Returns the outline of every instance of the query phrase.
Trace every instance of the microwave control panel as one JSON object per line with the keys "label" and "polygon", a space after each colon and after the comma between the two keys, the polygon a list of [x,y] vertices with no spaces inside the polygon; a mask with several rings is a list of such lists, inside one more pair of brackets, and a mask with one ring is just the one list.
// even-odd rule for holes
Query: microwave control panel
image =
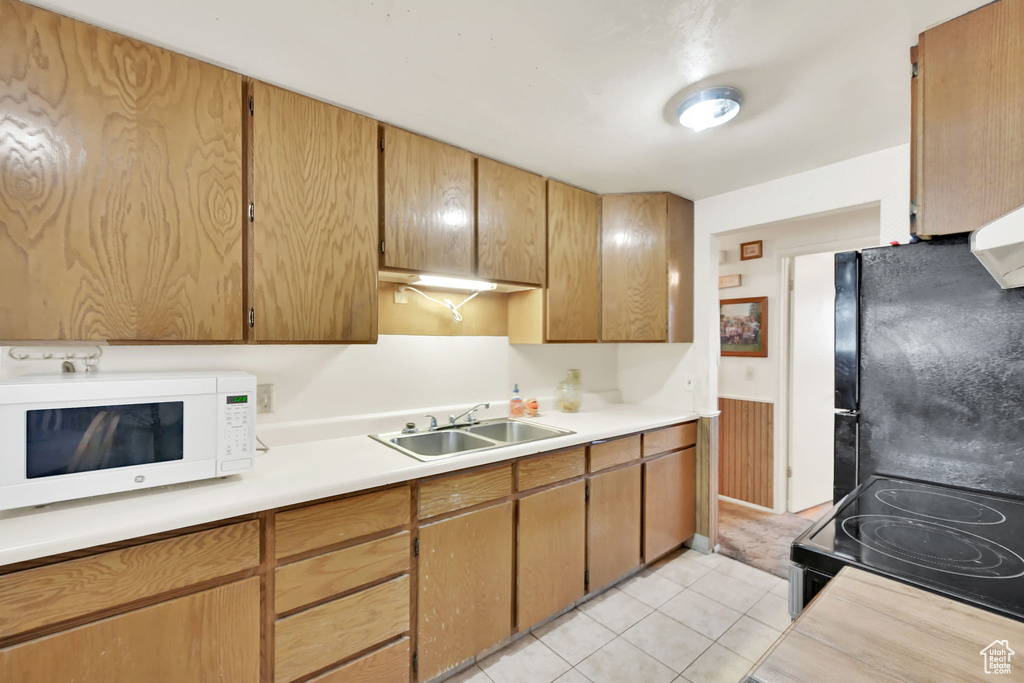
{"label": "microwave control panel", "polygon": [[252,406],[249,394],[227,395],[227,404],[225,412],[225,431],[224,460],[233,462],[222,462],[222,471],[246,469],[251,466],[252,448],[252,431],[254,427],[252,420]]}

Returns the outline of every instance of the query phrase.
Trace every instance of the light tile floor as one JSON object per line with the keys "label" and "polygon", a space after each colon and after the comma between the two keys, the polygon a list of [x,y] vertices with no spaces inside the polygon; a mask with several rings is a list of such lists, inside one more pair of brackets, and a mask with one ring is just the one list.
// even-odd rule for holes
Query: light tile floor
{"label": "light tile floor", "polygon": [[539,628],[451,679],[451,683],[736,683],[772,644],[789,624],[786,581],[728,558],[685,550],[672,555],[592,600]]}

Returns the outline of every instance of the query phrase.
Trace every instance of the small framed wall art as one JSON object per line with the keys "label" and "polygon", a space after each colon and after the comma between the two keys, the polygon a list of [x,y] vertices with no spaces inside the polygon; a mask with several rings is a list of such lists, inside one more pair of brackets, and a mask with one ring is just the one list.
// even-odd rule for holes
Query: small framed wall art
{"label": "small framed wall art", "polygon": [[720,300],[720,339],[722,356],[753,357],[767,358],[768,352],[768,306],[767,297],[755,297]]}
{"label": "small framed wall art", "polygon": [[740,257],[742,261],[762,258],[763,254],[763,245],[762,240],[752,241],[753,242],[742,243],[740,246]]}
{"label": "small framed wall art", "polygon": [[738,273],[733,275],[724,275],[719,277],[719,283],[718,285],[719,289],[732,288],[741,286],[742,282],[742,276]]}

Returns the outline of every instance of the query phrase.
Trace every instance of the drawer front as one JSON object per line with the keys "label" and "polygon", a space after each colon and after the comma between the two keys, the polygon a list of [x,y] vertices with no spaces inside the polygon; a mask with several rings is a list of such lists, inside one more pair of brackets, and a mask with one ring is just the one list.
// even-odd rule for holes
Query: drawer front
{"label": "drawer front", "polygon": [[638,434],[628,437],[595,443],[590,446],[590,471],[594,472],[641,458],[641,438]]}
{"label": "drawer front", "polygon": [[87,615],[255,567],[259,564],[259,522],[254,520],[50,565],[0,576],[0,638]]}
{"label": "drawer front", "polygon": [[407,575],[388,582],[277,621],[275,627],[275,682],[290,681],[321,669],[371,647],[407,632],[410,624],[410,580]]}
{"label": "drawer front", "polygon": [[645,433],[643,437],[643,453],[644,457],[695,446],[697,439],[697,422],[691,422]]}
{"label": "drawer front", "polygon": [[522,491],[584,475],[585,469],[585,448],[581,447],[576,449],[528,459],[518,463],[518,490]]}
{"label": "drawer front", "polygon": [[410,655],[410,638],[404,637],[396,642],[343,665],[311,680],[311,683],[409,683],[411,670]]}
{"label": "drawer front", "polygon": [[278,559],[409,524],[411,517],[411,488],[406,486],[391,489],[282,512],[275,514],[275,554]]}
{"label": "drawer front", "polygon": [[420,483],[419,506],[419,515],[421,519],[427,518],[505,497],[512,493],[512,473],[511,464],[441,478]]}
{"label": "drawer front", "polygon": [[293,563],[277,569],[275,580],[275,609],[278,614],[314,603],[387,577],[409,571],[410,566],[411,542],[411,532],[405,531],[394,535]]}

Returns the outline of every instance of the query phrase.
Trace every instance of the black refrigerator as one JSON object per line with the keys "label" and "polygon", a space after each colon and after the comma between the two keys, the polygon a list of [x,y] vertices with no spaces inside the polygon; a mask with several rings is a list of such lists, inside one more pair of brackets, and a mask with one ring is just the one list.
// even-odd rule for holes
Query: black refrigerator
{"label": "black refrigerator", "polygon": [[884,475],[1013,496],[1024,496],[1024,288],[1003,290],[971,252],[967,235],[836,255],[836,354],[834,498],[836,502],[873,475]]}

